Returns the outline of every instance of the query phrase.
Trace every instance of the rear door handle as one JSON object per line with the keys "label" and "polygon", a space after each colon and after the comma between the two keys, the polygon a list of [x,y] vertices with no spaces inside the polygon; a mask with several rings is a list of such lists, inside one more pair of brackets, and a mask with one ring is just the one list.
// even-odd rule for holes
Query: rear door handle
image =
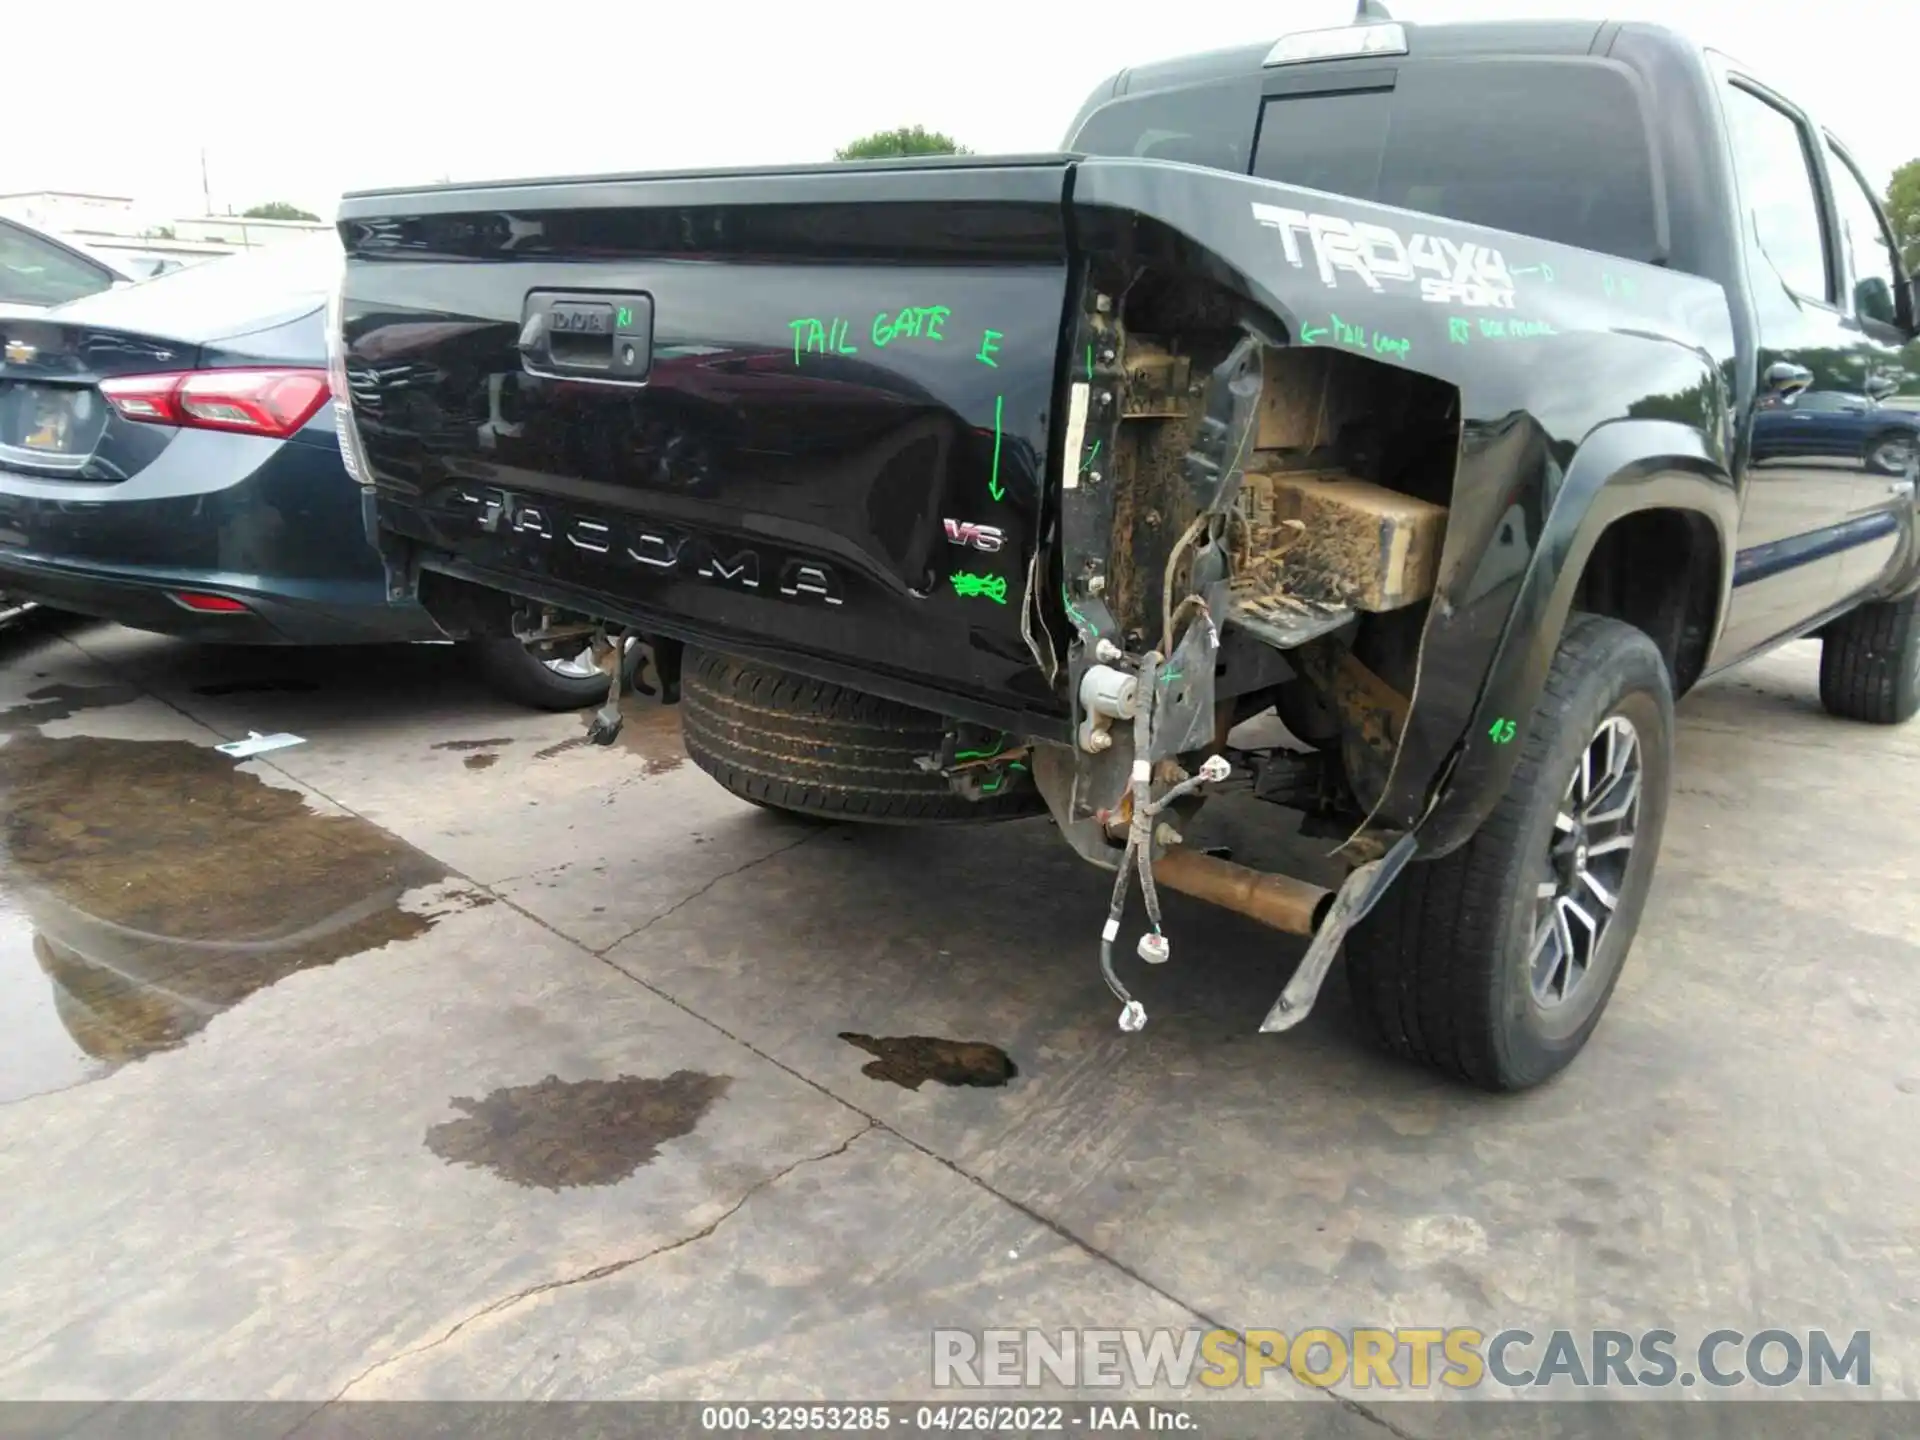
{"label": "rear door handle", "polygon": [[619,384],[642,384],[650,372],[654,307],[649,294],[578,291],[532,291],[526,298],[518,344],[524,370],[536,376],[595,380]]}

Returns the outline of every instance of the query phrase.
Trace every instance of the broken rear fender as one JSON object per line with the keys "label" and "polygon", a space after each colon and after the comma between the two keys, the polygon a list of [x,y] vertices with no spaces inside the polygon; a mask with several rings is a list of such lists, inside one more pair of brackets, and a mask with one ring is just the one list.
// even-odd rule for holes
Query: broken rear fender
{"label": "broken rear fender", "polygon": [[[1335,371],[1389,388],[1388,371],[1409,371],[1444,383],[1457,396],[1446,532],[1420,638],[1409,706],[1386,784],[1369,802],[1380,830],[1410,830],[1432,809],[1437,776],[1454,776],[1422,850],[1445,849],[1468,835],[1504,785],[1517,747],[1476,732],[1482,717],[1530,715],[1589,553],[1608,523],[1639,507],[1676,508],[1703,516],[1719,536],[1722,565],[1729,565],[1737,502],[1728,464],[1732,438],[1727,397],[1735,347],[1725,294],[1701,278],[1492,230],[1195,167],[1144,161],[1085,160],[1073,175],[1074,235],[1098,276],[1104,254],[1109,275],[1178,266],[1246,299],[1255,326],[1270,326],[1269,351],[1330,350],[1341,358]],[[1286,382],[1269,360],[1263,404]]]}

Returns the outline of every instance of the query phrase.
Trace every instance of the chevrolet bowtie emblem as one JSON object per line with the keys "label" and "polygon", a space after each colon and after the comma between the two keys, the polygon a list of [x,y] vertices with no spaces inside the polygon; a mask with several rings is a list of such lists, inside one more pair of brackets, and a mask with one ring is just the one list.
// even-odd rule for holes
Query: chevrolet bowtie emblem
{"label": "chevrolet bowtie emblem", "polygon": [[27,364],[32,362],[38,354],[37,347],[21,341],[6,341],[4,348],[4,361],[9,364]]}

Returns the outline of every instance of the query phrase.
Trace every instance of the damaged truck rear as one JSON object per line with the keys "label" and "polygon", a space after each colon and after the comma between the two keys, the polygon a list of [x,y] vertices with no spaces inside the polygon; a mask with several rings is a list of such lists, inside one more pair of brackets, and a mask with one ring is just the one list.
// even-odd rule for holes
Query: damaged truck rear
{"label": "damaged truck rear", "polygon": [[[1261,1028],[1298,1024],[1343,948],[1357,1016],[1392,1049],[1493,1089],[1537,1084],[1577,1054],[1605,1008],[1649,889],[1670,787],[1674,697],[1714,670],[1797,635],[1820,634],[1827,707],[1859,720],[1903,721],[1920,702],[1912,443],[1863,431],[1856,452],[1819,455],[1784,423],[1804,394],[1839,392],[1872,406],[1907,384],[1914,301],[1871,196],[1838,142],[1734,64],[1654,27],[1563,23],[1436,27],[1372,23],[1123,72],[1087,102],[1062,154],[444,187],[348,196],[333,373],[343,445],[396,595],[418,595],[449,633],[591,638],[608,659],[643,639],[699,766],[753,803],[843,821],[933,825],[1049,814],[1067,844],[1115,877],[1107,916],[1088,916],[1123,1030],[1146,1023],[1126,971],[1170,956],[1157,894],[1171,888],[1309,940]],[[1226,788],[1299,812],[1347,872],[1333,891],[1185,846],[1195,809]],[[1818,262],[1787,252],[1796,165]],[[1237,746],[1240,723],[1272,711],[1289,743]],[[1140,891],[1145,933],[1117,952],[1132,890]]]}

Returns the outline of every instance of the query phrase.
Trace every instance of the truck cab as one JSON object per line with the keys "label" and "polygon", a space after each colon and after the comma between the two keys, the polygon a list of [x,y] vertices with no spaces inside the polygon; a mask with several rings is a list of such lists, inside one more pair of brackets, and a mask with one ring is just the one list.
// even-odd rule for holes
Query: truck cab
{"label": "truck cab", "polygon": [[[1901,592],[1914,579],[1913,494],[1916,423],[1896,400],[1920,395],[1915,299],[1878,201],[1846,146],[1795,101],[1734,59],[1658,25],[1560,20],[1462,25],[1365,25],[1126,69],[1095,89],[1069,128],[1065,149],[1199,164],[1539,237],[1704,277],[1725,292],[1734,348],[1723,357],[1740,505],[1732,584],[1719,634],[1675,675],[1682,686],[1820,624],[1863,597]],[[1608,279],[1625,299],[1636,282],[1625,273]],[[1658,412],[1663,397],[1647,397],[1642,413]]]}

